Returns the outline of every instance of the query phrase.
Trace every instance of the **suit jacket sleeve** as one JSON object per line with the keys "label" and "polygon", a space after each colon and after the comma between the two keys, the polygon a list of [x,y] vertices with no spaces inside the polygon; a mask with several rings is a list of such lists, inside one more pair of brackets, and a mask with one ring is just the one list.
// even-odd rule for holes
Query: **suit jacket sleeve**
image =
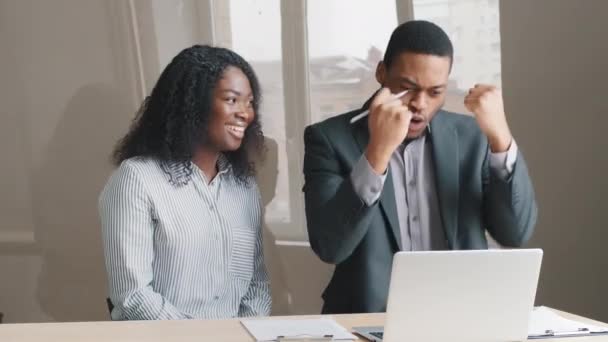
{"label": "suit jacket sleeve", "polygon": [[343,158],[338,155],[322,130],[317,126],[308,126],[304,134],[305,145],[304,168],[305,183],[304,187],[306,214],[310,244],[315,253],[325,262],[335,264],[340,263],[349,257],[357,247],[367,232],[378,201],[369,206],[364,203],[356,192],[350,177],[350,170],[345,168]]}
{"label": "suit jacket sleeve", "polygon": [[523,155],[519,150],[513,171],[509,177],[505,178],[492,171],[489,165],[489,151],[484,162],[484,189],[483,212],[487,230],[497,242],[506,247],[519,247],[529,240],[536,223],[538,211],[533,187]]}

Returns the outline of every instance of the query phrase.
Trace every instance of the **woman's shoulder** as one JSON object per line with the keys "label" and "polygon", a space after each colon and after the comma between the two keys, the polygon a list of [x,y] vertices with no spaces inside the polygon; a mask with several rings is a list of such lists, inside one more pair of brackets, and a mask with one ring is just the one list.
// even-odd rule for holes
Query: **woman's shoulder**
{"label": "woman's shoulder", "polygon": [[121,162],[115,170],[108,181],[107,187],[108,186],[113,184],[119,186],[126,186],[129,184],[133,184],[144,185],[149,182],[156,182],[158,178],[163,176],[159,161],[148,157],[132,157]]}
{"label": "woman's shoulder", "polygon": [[132,157],[121,162],[115,171],[115,173],[122,174],[127,174],[134,175],[138,177],[149,177],[158,174],[162,173],[161,164],[158,160],[148,157]]}
{"label": "woman's shoulder", "polygon": [[125,160],[120,163],[118,170],[123,169],[140,170],[153,169],[159,167],[160,163],[157,159],[149,157],[141,157],[133,157]]}

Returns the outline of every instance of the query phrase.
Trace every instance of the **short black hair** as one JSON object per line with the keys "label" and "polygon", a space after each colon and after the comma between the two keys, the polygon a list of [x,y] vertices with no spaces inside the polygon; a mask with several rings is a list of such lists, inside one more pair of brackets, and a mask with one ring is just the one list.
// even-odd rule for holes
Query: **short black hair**
{"label": "short black hair", "polygon": [[240,69],[248,78],[253,95],[253,107],[255,114],[253,121],[246,130],[243,143],[237,151],[223,152],[231,165],[238,180],[246,181],[254,172],[253,156],[263,153],[263,137],[258,109],[261,99],[261,89],[255,73],[249,63],[236,53],[228,49],[203,45],[195,45],[182,51],[166,66],[150,95],[144,102],[127,135],[119,141],[113,153],[113,160],[116,164],[133,157],[150,157],[163,162],[179,162],[189,165],[196,149],[208,140],[208,125],[210,118],[214,89],[226,69],[231,66]]}
{"label": "short black hair", "polygon": [[453,46],[450,39],[444,30],[437,25],[431,22],[422,20],[412,20],[399,25],[393,32],[391,36],[385,52],[383,62],[386,68],[389,68],[395,58],[401,54],[407,52],[431,55],[450,58],[450,64],[453,60]]}

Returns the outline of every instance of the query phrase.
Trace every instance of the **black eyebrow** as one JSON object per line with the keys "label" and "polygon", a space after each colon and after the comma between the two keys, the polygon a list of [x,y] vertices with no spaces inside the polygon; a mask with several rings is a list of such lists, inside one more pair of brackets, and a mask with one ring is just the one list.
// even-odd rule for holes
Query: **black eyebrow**
{"label": "black eyebrow", "polygon": [[[401,82],[403,83],[407,83],[414,87],[415,88],[420,89],[421,87],[415,82],[409,78],[407,77],[401,77]],[[440,84],[442,85],[438,85],[430,87],[430,89],[434,89],[443,88],[447,87],[447,84]]]}
{"label": "black eyebrow", "polygon": [[[232,89],[225,89],[221,91],[225,93],[227,92],[232,93],[237,96],[239,96],[243,95],[242,93],[236,90]],[[253,97],[253,94],[251,93],[247,96],[252,97]]]}
{"label": "black eyebrow", "polygon": [[223,92],[227,92],[235,94],[237,96],[241,96],[241,93],[238,91],[231,89],[227,89],[223,90]]}

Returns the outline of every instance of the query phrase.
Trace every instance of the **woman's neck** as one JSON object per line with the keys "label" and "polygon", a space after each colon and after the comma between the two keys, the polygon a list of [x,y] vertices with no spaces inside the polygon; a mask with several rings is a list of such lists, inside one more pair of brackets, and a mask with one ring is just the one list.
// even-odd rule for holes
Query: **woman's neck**
{"label": "woman's neck", "polygon": [[202,170],[205,175],[207,180],[209,183],[214,179],[218,172],[217,167],[217,163],[219,156],[219,152],[206,148],[200,147],[194,154],[192,161],[198,168]]}

